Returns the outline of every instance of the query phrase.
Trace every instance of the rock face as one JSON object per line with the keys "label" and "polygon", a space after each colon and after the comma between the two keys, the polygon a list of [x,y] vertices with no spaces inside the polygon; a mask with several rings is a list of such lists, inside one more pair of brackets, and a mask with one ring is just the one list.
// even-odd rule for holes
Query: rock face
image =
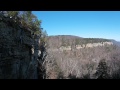
{"label": "rock face", "polygon": [[13,26],[9,19],[5,19],[5,20],[0,19],[0,79],[36,79],[38,78],[37,71],[37,62],[39,47],[39,36],[34,36],[34,38],[29,30],[27,30],[23,29],[25,28],[21,28],[18,26]]}
{"label": "rock face", "polygon": [[[99,43],[90,43],[79,45],[75,45],[75,48],[73,48],[78,50],[84,48],[92,48],[102,46],[100,47],[104,46],[108,46],[113,45],[113,42],[103,42]],[[63,51],[64,50],[68,51],[72,50],[72,46],[61,46],[58,50],[57,48],[55,49],[48,49],[48,51]]]}
{"label": "rock face", "polygon": [[92,48],[96,47],[109,46],[114,44],[111,40],[99,38],[83,38],[75,36],[65,35],[61,36],[63,35],[59,35],[55,36],[50,36],[48,37],[48,41],[49,49],[47,50],[51,51],[50,50],[54,51],[58,51],[61,50],[59,51],[67,50],[68,51],[78,49],[78,50],[84,48]]}

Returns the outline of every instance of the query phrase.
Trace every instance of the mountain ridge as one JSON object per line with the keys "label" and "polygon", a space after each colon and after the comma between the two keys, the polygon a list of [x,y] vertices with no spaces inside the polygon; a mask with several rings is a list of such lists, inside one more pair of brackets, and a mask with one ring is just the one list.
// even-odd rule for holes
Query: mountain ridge
{"label": "mountain ridge", "polygon": [[[47,37],[73,37],[78,38],[87,39],[89,38],[83,37],[82,37],[74,35],[50,35]],[[106,40],[117,41],[113,39],[100,38],[94,38],[90,37],[90,39],[102,39]]]}
{"label": "mountain ridge", "polygon": [[101,44],[99,43],[103,44],[103,42],[110,42],[114,43],[112,41],[108,39],[98,38],[85,38],[77,36],[71,35],[56,35],[52,36],[48,36],[48,43],[50,48],[56,48],[54,47],[59,48],[62,46],[66,46],[64,47],[68,46],[72,46],[75,47],[77,45],[85,45],[94,43],[94,44],[98,43]]}
{"label": "mountain ridge", "polygon": [[114,44],[120,47],[120,41],[112,40],[111,40]]}

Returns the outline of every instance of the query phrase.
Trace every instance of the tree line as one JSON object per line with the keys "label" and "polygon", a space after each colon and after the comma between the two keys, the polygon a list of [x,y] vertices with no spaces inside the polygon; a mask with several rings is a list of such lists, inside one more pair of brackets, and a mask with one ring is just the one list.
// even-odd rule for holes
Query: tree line
{"label": "tree line", "polygon": [[26,28],[26,29],[31,31],[32,33],[41,35],[41,39],[40,37],[42,43],[44,43],[45,45],[47,33],[46,31],[43,31],[43,28],[41,26],[42,21],[40,20],[38,20],[37,16],[36,16],[31,12],[33,11],[0,11],[0,15],[1,15],[8,18],[12,19],[15,23],[18,23],[18,25],[22,25],[22,27]]}
{"label": "tree line", "polygon": [[37,20],[39,19],[31,12],[33,11],[0,11],[0,14],[4,15],[6,17],[12,18],[17,24],[19,21],[19,25],[20,24],[24,27],[33,31],[36,31],[37,33],[41,33],[42,30],[41,25],[41,20]]}

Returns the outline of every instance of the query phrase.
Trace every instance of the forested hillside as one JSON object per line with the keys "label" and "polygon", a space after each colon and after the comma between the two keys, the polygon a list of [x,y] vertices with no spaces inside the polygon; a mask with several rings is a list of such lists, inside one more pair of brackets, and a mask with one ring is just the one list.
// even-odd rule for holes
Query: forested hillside
{"label": "forested hillside", "polygon": [[[110,40],[106,39],[96,38],[84,38],[73,36],[63,36],[59,35],[57,36],[52,36],[48,37],[48,55],[46,59],[48,62],[46,65],[47,69],[46,74],[47,72],[47,78],[54,78],[77,79],[107,79],[120,78],[120,73],[119,75],[120,69],[119,71],[120,59],[120,48]],[[77,47],[80,46],[80,48]]]}

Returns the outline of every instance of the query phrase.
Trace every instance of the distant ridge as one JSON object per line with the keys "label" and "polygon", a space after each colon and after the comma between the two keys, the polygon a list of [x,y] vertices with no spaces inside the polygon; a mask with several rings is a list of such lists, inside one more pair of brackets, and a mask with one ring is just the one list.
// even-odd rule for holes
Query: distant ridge
{"label": "distant ridge", "polygon": [[118,41],[111,39],[112,42],[116,45],[120,47],[120,41]]}
{"label": "distant ridge", "polygon": [[101,38],[103,39],[99,38],[85,38],[77,36],[71,35],[55,35],[53,36],[48,36],[48,43],[50,48],[60,48],[62,46],[73,46],[74,47],[76,45],[81,45],[89,43],[94,43],[107,42],[111,42],[111,40],[107,39],[105,39]]}
{"label": "distant ridge", "polygon": [[51,35],[47,37],[50,38],[58,38],[71,39],[77,39],[75,38],[80,39],[85,39],[83,40],[88,39],[95,39],[93,40],[97,39],[95,40],[100,40],[113,41],[112,39],[99,38],[86,38],[78,36],[72,35]]}
{"label": "distant ridge", "polygon": [[47,37],[58,37],[71,38],[84,38],[82,37],[81,37],[73,35],[51,35]]}

